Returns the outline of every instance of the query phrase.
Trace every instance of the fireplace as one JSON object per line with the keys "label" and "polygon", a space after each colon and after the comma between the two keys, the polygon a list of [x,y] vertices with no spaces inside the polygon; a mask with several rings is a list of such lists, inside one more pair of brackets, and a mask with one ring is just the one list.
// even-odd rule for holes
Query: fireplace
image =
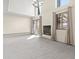
{"label": "fireplace", "polygon": [[43,26],[43,34],[47,35],[51,35],[51,25],[47,25]]}

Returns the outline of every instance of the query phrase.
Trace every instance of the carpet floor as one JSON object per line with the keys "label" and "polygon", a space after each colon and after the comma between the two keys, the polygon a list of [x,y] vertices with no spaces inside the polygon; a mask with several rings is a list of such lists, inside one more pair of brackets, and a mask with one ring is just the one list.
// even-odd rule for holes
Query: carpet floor
{"label": "carpet floor", "polygon": [[4,37],[4,43],[3,41],[4,45],[3,48],[4,46],[3,50],[4,48],[3,53],[4,53],[3,58],[6,59],[75,59],[75,47],[67,45],[68,44],[65,44],[57,42],[43,38],[38,38],[40,37],[36,36],[31,35],[33,36],[29,35],[25,35],[27,36],[23,36],[9,37]]}

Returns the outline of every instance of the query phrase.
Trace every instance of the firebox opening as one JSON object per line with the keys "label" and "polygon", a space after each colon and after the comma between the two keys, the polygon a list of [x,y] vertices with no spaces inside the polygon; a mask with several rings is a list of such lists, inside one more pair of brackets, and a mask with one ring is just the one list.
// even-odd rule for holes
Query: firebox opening
{"label": "firebox opening", "polygon": [[51,25],[47,25],[43,26],[43,34],[47,35],[51,35]]}

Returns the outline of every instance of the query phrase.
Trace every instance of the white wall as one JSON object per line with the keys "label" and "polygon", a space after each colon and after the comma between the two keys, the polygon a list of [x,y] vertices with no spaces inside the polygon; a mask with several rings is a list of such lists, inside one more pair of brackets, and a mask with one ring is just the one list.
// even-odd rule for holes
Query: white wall
{"label": "white wall", "polygon": [[8,10],[9,12],[21,14],[29,16],[34,16],[34,7],[32,5],[32,0],[9,0]]}
{"label": "white wall", "polygon": [[[54,27],[52,26],[53,22],[53,13],[52,13],[55,8],[55,0],[43,0],[44,3],[42,9],[42,28],[44,24],[45,25],[51,25],[51,27]],[[51,36],[46,35],[42,35],[45,36],[47,39],[47,36],[50,40]],[[51,29],[51,34],[52,32],[52,28]]]}
{"label": "white wall", "polygon": [[7,12],[18,14],[30,16],[34,16],[34,8],[32,4],[32,0],[3,0],[3,9],[4,13],[9,13]]}
{"label": "white wall", "polygon": [[44,3],[43,7],[42,10],[43,8],[42,12],[42,16],[43,22],[42,20],[43,25],[51,25],[52,23],[52,12],[54,8],[55,10],[55,3],[54,2],[56,1],[52,0],[45,0],[43,1]]}
{"label": "white wall", "polygon": [[3,0],[3,12],[6,13],[8,12],[8,8],[9,0]]}
{"label": "white wall", "polygon": [[[3,19],[4,17],[3,24],[4,25],[3,28],[4,28],[3,33],[5,34],[18,33],[28,32],[29,34],[31,31],[31,18],[30,18],[32,15],[33,17],[34,11],[32,4],[32,0],[3,0],[3,14],[4,12]],[[29,17],[27,16],[31,16]]]}
{"label": "white wall", "polygon": [[6,14],[4,15],[3,24],[3,33],[5,34],[18,33],[22,33],[26,32],[31,33],[31,18],[25,16],[17,15],[13,14],[15,15],[11,14]]}
{"label": "white wall", "polygon": [[[72,12],[73,10],[72,15],[73,19],[72,17],[73,23],[73,34],[74,32],[73,37],[75,39],[74,35],[75,37],[75,0],[70,0],[70,3],[67,5],[60,8],[56,8],[56,0],[43,0],[44,3],[42,13],[42,26],[45,25],[51,25],[53,28],[52,24],[53,26],[53,14],[52,13],[58,9],[59,10],[66,7],[71,6],[72,6]],[[47,38],[48,37],[49,39],[49,36],[45,35],[43,36]],[[63,43],[64,39],[63,41],[61,40],[57,40],[60,41],[62,41]],[[62,31],[63,33],[65,32],[63,31]],[[52,34],[52,29],[51,32]],[[59,33],[58,35],[60,35]],[[61,36],[62,36],[62,35],[61,34]],[[50,37],[51,39],[51,36]]]}

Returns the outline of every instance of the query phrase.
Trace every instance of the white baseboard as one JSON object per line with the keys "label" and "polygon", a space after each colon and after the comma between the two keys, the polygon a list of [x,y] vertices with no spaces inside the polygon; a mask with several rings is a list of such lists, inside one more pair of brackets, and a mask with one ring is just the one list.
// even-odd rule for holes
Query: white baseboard
{"label": "white baseboard", "polygon": [[25,32],[23,33],[13,33],[7,34],[3,34],[3,37],[11,37],[20,36],[31,35],[31,33]]}

